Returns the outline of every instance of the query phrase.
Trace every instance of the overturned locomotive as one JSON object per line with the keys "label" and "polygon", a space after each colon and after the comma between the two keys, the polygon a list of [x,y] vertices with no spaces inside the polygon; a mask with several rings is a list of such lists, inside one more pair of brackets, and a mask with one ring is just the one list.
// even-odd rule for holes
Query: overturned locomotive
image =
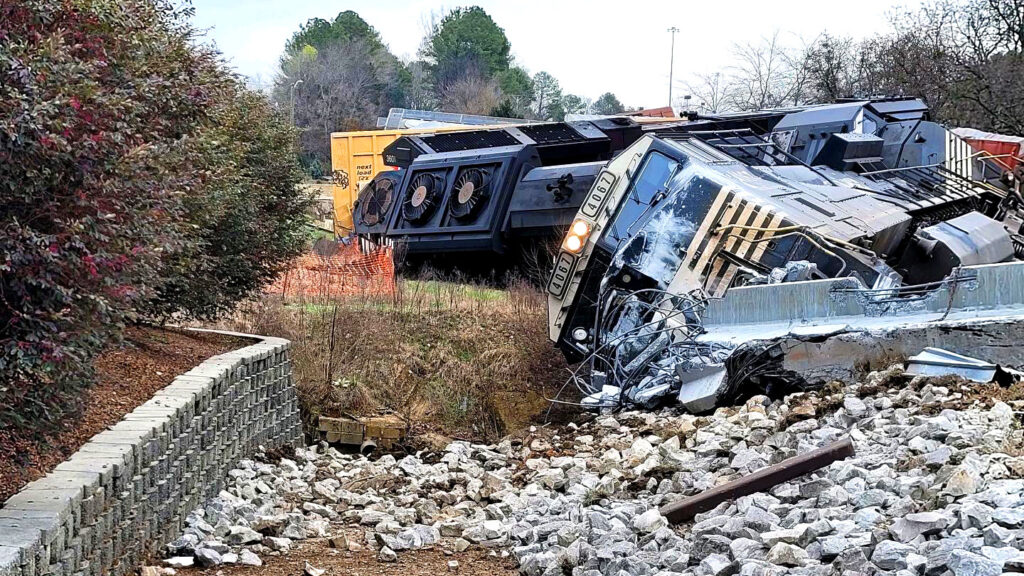
{"label": "overturned locomotive", "polygon": [[[1004,182],[1005,163],[977,153],[945,127],[929,120],[927,106],[914,99],[878,99],[709,118],[651,131],[631,144],[601,170],[563,238],[548,285],[550,338],[582,368],[572,379],[589,407],[650,406],[673,398],[692,411],[705,411],[746,391],[772,392],[813,384],[854,370],[873,354],[879,358],[942,342],[951,348],[977,346],[1009,365],[1024,362],[1016,340],[1024,313],[1024,251],[1021,209],[1024,199]],[[1011,326],[995,334],[983,326]]]}
{"label": "overturned locomotive", "polygon": [[486,269],[548,238],[558,239],[568,226],[599,171],[616,153],[639,138],[643,127],[629,118],[611,118],[591,121],[544,123],[401,137],[383,150],[385,163],[397,169],[377,175],[360,193],[354,209],[355,230],[360,239],[376,244],[398,245],[407,258],[448,259],[451,267]]}

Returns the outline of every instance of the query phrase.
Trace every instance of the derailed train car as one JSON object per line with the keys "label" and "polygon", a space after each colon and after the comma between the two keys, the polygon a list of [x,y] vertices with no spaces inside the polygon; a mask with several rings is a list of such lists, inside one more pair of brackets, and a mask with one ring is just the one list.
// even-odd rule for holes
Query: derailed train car
{"label": "derailed train car", "polygon": [[488,269],[508,257],[515,258],[523,248],[537,245],[544,238],[557,238],[570,223],[597,174],[611,157],[641,136],[641,126],[629,118],[611,118],[592,121],[545,123],[402,137],[384,149],[384,162],[399,170],[381,173],[361,191],[354,210],[356,234],[370,243],[399,245],[407,258],[447,258],[454,267]]}
{"label": "derailed train car", "polygon": [[[1001,184],[1001,170],[941,125],[929,121],[927,108],[919,100],[868,100],[699,120],[646,134],[624,150],[598,174],[561,244],[548,285],[550,338],[573,360],[586,360],[574,381],[590,407],[649,406],[671,399],[694,411],[707,410],[745,390],[789,389],[849,369],[866,347],[886,350],[934,342],[935,328],[1006,322],[1024,317],[1024,242],[1020,209],[1024,200]],[[852,345],[850,335],[888,334],[885,344]]]}

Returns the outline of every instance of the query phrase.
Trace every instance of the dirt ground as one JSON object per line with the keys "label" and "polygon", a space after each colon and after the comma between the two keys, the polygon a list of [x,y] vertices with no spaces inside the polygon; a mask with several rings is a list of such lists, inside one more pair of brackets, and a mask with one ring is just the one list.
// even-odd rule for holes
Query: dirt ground
{"label": "dirt ground", "polygon": [[[325,539],[301,542],[286,555],[275,556],[261,555],[264,565],[260,567],[234,566],[228,567],[224,566],[202,570],[197,568],[177,570],[178,575],[238,576],[303,576],[307,560],[313,568],[326,569],[325,576],[441,576],[447,574],[466,576],[514,575],[519,574],[512,560],[489,555],[489,551],[473,549],[457,554],[446,554],[444,550],[433,548],[399,553],[397,562],[391,563],[382,562],[377,559],[375,550],[366,548],[358,552],[341,551],[328,547]],[[448,563],[451,559],[457,561],[459,565],[453,570],[449,570]]]}
{"label": "dirt ground", "polygon": [[8,431],[0,431],[0,504],[26,484],[42,476],[73,453],[93,436],[119,421],[123,416],[150,398],[155,392],[169,384],[174,377],[210,357],[245,345],[245,341],[220,335],[187,332],[145,327],[132,327],[127,330],[123,342],[101,354],[96,361],[97,383],[87,392],[82,413],[61,423],[59,431],[52,434],[21,433],[16,435]]}

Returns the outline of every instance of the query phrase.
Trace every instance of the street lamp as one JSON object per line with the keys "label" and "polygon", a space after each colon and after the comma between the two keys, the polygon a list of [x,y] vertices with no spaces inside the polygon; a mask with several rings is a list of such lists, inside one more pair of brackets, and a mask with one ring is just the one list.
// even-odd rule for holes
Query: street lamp
{"label": "street lamp", "polygon": [[674,65],[674,38],[679,29],[675,27],[672,27],[667,30],[671,33],[671,44],[670,63],[669,86],[669,99],[668,104],[671,109],[672,105],[672,89]]}
{"label": "street lamp", "polygon": [[293,83],[290,89],[290,110],[291,122],[294,127],[295,124],[295,91],[299,84],[303,83],[302,78]]}

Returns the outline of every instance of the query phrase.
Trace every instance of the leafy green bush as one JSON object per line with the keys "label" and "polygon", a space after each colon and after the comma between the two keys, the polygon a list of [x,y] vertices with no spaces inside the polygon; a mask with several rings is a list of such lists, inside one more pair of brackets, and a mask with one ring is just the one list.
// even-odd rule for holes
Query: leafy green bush
{"label": "leafy green bush", "polygon": [[[216,53],[197,43],[185,12],[162,0],[13,0],[0,2],[0,429],[53,422],[77,408],[80,391],[91,382],[91,358],[107,341],[118,336],[120,326],[150,313],[208,315],[255,288],[296,250],[297,214],[304,206],[294,187],[294,153],[294,135],[259,95],[248,93],[224,67]],[[201,280],[203,293],[199,300],[188,298]],[[233,274],[221,283],[211,277],[228,269]]]}
{"label": "leafy green bush", "polygon": [[202,130],[199,145],[203,148],[201,173],[206,175],[202,193],[186,197],[188,220],[193,232],[185,249],[167,254],[162,272],[165,280],[157,287],[157,297],[147,305],[147,315],[165,318],[178,314],[193,318],[209,319],[233,308],[234,304],[268,283],[282,271],[282,266],[306,244],[307,209],[312,201],[299,187],[301,172],[295,148],[295,134],[287,117],[270,106],[264,96],[238,88],[232,98],[216,110],[215,122]]}

